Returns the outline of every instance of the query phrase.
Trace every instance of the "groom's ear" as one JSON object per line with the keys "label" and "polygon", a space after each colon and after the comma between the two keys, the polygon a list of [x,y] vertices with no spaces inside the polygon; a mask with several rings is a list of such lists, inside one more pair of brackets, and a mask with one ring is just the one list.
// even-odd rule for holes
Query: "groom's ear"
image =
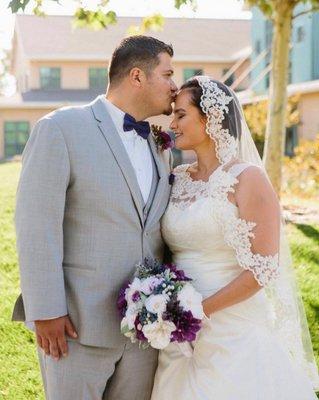
{"label": "groom's ear", "polygon": [[139,68],[135,67],[130,70],[129,77],[131,84],[137,87],[141,87],[143,82],[145,78],[145,75],[143,71]]}

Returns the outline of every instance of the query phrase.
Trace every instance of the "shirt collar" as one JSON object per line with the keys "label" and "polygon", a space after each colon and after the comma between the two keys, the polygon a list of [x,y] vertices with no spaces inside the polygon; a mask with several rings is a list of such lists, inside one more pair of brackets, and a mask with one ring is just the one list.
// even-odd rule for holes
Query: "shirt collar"
{"label": "shirt collar", "polygon": [[123,124],[125,112],[120,109],[112,103],[104,96],[102,98],[103,102],[105,105],[107,110],[111,116],[112,119],[115,125],[118,130],[123,131]]}

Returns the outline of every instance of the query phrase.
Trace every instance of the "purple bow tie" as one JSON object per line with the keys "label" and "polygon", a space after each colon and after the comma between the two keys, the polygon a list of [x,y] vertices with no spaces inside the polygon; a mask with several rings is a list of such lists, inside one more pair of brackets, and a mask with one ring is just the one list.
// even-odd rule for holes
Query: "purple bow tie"
{"label": "purple bow tie", "polygon": [[124,131],[128,131],[135,130],[139,136],[140,136],[145,139],[147,139],[150,133],[150,126],[148,122],[142,121],[137,122],[132,116],[126,113],[124,117],[124,121],[123,126]]}

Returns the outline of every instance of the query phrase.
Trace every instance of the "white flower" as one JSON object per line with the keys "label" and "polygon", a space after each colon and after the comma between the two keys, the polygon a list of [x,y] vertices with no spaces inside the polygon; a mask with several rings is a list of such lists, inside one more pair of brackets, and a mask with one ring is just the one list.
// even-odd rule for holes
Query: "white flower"
{"label": "white flower", "polygon": [[129,329],[131,329],[135,328],[135,326],[134,324],[139,311],[142,309],[142,303],[140,302],[138,303],[133,303],[130,305],[128,307],[126,311],[125,316]]}
{"label": "white flower", "polygon": [[152,347],[158,349],[163,349],[169,345],[170,341],[171,333],[177,329],[174,323],[170,321],[159,320],[154,322],[150,324],[144,325],[142,331],[144,335],[148,340]]}
{"label": "white flower", "polygon": [[155,276],[150,276],[152,277],[145,278],[145,279],[141,281],[141,285],[140,290],[142,292],[146,295],[150,295],[154,289],[154,288],[158,286],[162,283],[164,279],[163,278],[159,278]]}
{"label": "white flower", "polygon": [[187,283],[181,290],[178,294],[177,298],[185,311],[191,311],[194,317],[194,318],[201,319],[204,317],[202,302],[203,299],[201,294],[195,290],[193,286],[189,283]]}
{"label": "white flower", "polygon": [[125,291],[125,298],[128,304],[130,304],[133,302],[132,299],[133,294],[138,291],[138,293],[141,289],[141,282],[139,278],[135,277],[131,284],[130,285]]}
{"label": "white flower", "polygon": [[161,294],[157,294],[159,295],[152,295],[148,297],[145,301],[145,306],[147,310],[151,313],[155,313],[161,315],[166,309],[166,304],[169,298],[167,295]]}

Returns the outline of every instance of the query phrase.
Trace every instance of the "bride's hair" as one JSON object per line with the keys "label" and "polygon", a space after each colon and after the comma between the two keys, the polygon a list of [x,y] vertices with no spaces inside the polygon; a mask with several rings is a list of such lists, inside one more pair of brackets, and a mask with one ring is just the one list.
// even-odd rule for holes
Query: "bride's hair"
{"label": "bride's hair", "polygon": [[[235,101],[231,101],[228,106],[229,110],[228,114],[224,114],[224,118],[222,122],[222,129],[228,129],[230,135],[236,138],[240,138],[241,134],[241,126],[240,119],[241,121],[240,113],[236,106]],[[206,115],[202,109],[200,104],[201,102],[201,97],[203,93],[198,81],[195,77],[189,79],[181,86],[180,90],[186,90],[190,92],[191,96],[191,104],[198,108],[200,113],[204,118]],[[233,97],[232,93],[226,85],[216,80],[211,79],[212,82],[215,82],[218,87],[229,96]]]}

